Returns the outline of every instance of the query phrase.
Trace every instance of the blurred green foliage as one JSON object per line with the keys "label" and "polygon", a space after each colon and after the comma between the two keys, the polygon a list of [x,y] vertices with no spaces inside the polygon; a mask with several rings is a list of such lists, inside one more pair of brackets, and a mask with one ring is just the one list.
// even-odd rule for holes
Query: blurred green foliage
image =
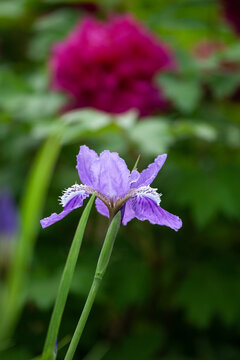
{"label": "blurred green foliage", "polygon": [[[155,183],[162,195],[162,206],[183,218],[183,228],[179,233],[133,220],[126,228],[122,227],[116,242],[110,266],[80,345],[76,359],[93,360],[127,360],[135,358],[143,360],[238,360],[240,356],[240,256],[239,247],[240,185],[240,41],[221,16],[220,3],[216,0],[181,0],[145,1],[106,0],[97,3],[98,9],[97,16],[104,17],[111,12],[132,12],[174,48],[179,65],[178,73],[160,75],[156,80],[171,101],[172,107],[169,112],[139,120],[134,110],[123,115],[113,116],[90,109],[79,110],[63,114],[59,110],[65,101],[65,96],[52,92],[47,67],[51,45],[65,37],[80,17],[90,14],[80,1],[42,0],[11,0],[0,2],[0,119],[1,161],[0,186],[10,185],[20,203],[30,165],[43,141],[64,122],[66,128],[62,142],[62,149],[51,183],[46,202],[45,215],[58,210],[57,199],[62,189],[73,184],[78,178],[75,168],[75,158],[80,144],[86,144],[98,151],[105,149],[119,152],[131,168],[140,152],[141,158],[138,169],[142,170],[158,153],[168,152],[168,159]],[[30,268],[28,285],[25,293],[24,308],[10,347],[1,353],[1,359],[31,359],[41,352],[60,276],[81,211],[77,210],[62,222],[44,231],[40,231]],[[73,332],[89,289],[107,223],[106,219],[93,211],[87,230],[61,328],[59,342],[68,343],[68,338]],[[196,46],[204,41],[221,41],[226,48],[206,58],[196,57]],[[59,349],[59,359],[63,359],[66,345]]]}

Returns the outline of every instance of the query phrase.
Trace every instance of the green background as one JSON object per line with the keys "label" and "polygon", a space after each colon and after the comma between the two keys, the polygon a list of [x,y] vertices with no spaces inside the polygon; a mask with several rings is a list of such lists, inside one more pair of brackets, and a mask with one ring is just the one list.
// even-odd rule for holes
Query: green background
{"label": "green background", "polygon": [[[105,149],[118,152],[132,169],[139,152],[142,156],[137,169],[142,170],[159,154],[167,152],[169,157],[154,183],[162,194],[162,207],[183,219],[183,228],[177,233],[170,229],[134,219],[126,227],[122,226],[116,241],[111,261],[76,355],[75,359],[94,360],[238,360],[240,356],[240,233],[239,226],[240,204],[240,99],[237,92],[240,87],[240,40],[223,18],[219,2],[211,0],[144,0],[120,1],[110,0],[99,2],[97,16],[104,19],[109,13],[132,13],[173,48],[179,64],[179,73],[157,76],[156,81],[172,101],[172,110],[166,114],[138,120],[134,110],[117,117],[101,113],[90,108],[59,116],[58,108],[64,103],[64,96],[53,92],[49,87],[48,60],[52,44],[64,38],[81,16],[89,14],[83,6],[77,10],[70,1],[48,0],[43,1],[1,0],[0,5],[0,130],[1,152],[0,186],[10,185],[19,206],[28,190],[27,175],[38,151],[47,137],[66,123],[60,151],[46,196],[41,199],[43,208],[39,205],[37,221],[32,223],[35,242],[28,268],[26,286],[21,289],[23,308],[10,344],[2,349],[1,360],[21,360],[32,359],[41,353],[61,273],[82,209],[77,210],[60,222],[45,230],[40,229],[39,219],[61,209],[57,199],[63,189],[79,181],[74,161],[82,143],[99,152]],[[108,222],[94,209],[91,213],[60,331],[58,359],[63,358],[87,296]],[[225,49],[204,60],[197,59],[195,53],[196,45],[204,41],[219,41],[225,43]],[[2,276],[0,291],[7,280]],[[38,206],[33,196],[33,206]],[[26,221],[31,222],[31,215]]]}

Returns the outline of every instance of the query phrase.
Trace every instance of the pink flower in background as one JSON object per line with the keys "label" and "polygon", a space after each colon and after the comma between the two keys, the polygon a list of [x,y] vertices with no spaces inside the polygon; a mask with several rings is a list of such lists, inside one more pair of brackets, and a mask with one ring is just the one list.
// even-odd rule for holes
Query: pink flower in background
{"label": "pink flower in background", "polygon": [[133,17],[128,15],[113,18],[109,21],[104,23],[92,18],[88,18],[81,21],[67,38],[53,47],[50,65],[52,76],[52,86],[56,90],[67,92],[71,98],[70,108],[92,107],[104,111],[112,113],[121,113],[133,108],[138,109],[140,115],[147,115],[157,110],[166,109],[168,102],[154,82],[154,77],[157,73],[176,69],[175,59],[170,49]]}

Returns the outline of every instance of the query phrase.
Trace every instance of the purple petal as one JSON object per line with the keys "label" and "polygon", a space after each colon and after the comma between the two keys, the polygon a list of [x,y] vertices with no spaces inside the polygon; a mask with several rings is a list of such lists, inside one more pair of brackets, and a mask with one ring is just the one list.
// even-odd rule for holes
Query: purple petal
{"label": "purple petal", "polygon": [[180,218],[168,212],[160,207],[155,201],[150,198],[146,196],[137,196],[132,199],[132,207],[135,212],[135,216],[142,221],[147,220],[153,224],[164,225],[169,227],[176,231],[182,227],[182,222]]}
{"label": "purple petal", "polygon": [[42,228],[45,228],[61,220],[66,216],[72,211],[77,208],[81,207],[85,198],[89,196],[89,194],[85,189],[84,191],[85,186],[83,185],[78,185],[76,184],[66,190],[61,198],[61,202],[64,206],[64,210],[58,214],[54,213],[50,216],[46,218],[45,218],[40,221]]}
{"label": "purple petal", "polygon": [[147,186],[151,184],[155,178],[162,167],[167,157],[167,154],[162,154],[164,155],[159,155],[154,161],[154,163],[150,164],[147,169],[143,170],[140,175],[139,179],[131,187],[138,188],[142,186]]}
{"label": "purple petal", "polygon": [[131,172],[130,179],[131,187],[134,187],[134,184],[139,180],[140,174],[138,171],[139,170],[134,170]]}
{"label": "purple petal", "polygon": [[124,160],[120,158],[117,153],[112,153],[105,149],[100,155],[99,161],[94,163],[96,174],[98,174],[98,182],[95,184],[94,189],[97,190],[110,198],[115,199],[124,195],[129,192],[130,188],[130,173]]}
{"label": "purple petal", "polygon": [[86,145],[82,145],[84,146],[80,146],[80,150],[78,155],[77,156],[77,165],[76,167],[78,171],[81,182],[86,185],[94,187],[94,186],[96,182],[97,175],[94,171],[94,167],[93,165],[99,158],[97,154],[94,150],[89,149]]}
{"label": "purple petal", "polygon": [[106,205],[98,198],[97,198],[95,202],[96,208],[99,213],[104,216],[109,217],[109,211]]}
{"label": "purple petal", "polygon": [[61,220],[71,212],[73,210],[63,210],[61,213],[57,214],[58,213],[53,213],[52,215],[41,220],[40,219],[40,223],[43,229]]}
{"label": "purple petal", "polygon": [[132,201],[131,199],[127,201],[125,205],[124,216],[123,214],[122,224],[125,225],[135,217],[135,213],[132,207]]}

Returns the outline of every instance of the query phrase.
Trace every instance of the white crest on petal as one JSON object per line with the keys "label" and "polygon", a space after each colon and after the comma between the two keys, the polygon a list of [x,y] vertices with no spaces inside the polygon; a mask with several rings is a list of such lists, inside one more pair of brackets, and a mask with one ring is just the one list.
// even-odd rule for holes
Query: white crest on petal
{"label": "white crest on petal", "polygon": [[147,197],[155,202],[159,205],[161,201],[161,198],[160,198],[162,194],[160,194],[158,193],[156,188],[152,188],[149,186],[145,186],[135,189],[134,194],[133,192],[133,197],[143,197],[141,196]]}
{"label": "white crest on petal", "polygon": [[74,185],[64,190],[62,196],[60,196],[60,204],[64,207],[74,196],[79,195],[89,194],[89,190],[88,192],[89,187],[85,185],[79,184],[74,184]]}

